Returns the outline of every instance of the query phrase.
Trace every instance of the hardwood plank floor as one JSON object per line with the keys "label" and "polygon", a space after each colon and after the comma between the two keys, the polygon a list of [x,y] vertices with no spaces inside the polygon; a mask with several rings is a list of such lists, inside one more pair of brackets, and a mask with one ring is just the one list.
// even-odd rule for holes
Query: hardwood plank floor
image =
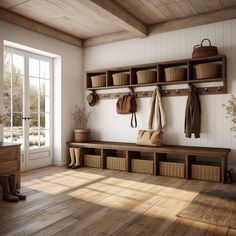
{"label": "hardwood plank floor", "polygon": [[0,235],[46,235],[44,236],[55,235],[142,235],[184,236],[236,235],[236,230],[225,227],[211,225],[199,222],[176,217],[176,214],[186,207],[201,189],[206,188],[211,189],[236,190],[236,185],[231,185],[202,181],[187,180],[183,179],[134,173],[130,173],[92,168],[85,168],[74,170],[69,170],[62,167],[46,167],[23,174],[21,192],[27,194],[27,200],[16,203],[10,203],[0,200]]}

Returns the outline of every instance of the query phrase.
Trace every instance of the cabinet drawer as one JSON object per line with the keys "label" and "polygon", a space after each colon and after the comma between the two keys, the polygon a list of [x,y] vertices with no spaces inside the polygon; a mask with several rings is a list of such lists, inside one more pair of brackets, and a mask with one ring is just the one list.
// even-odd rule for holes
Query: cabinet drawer
{"label": "cabinet drawer", "polygon": [[16,173],[17,171],[17,162],[15,160],[1,161],[0,159],[0,175],[2,175],[12,173]]}
{"label": "cabinet drawer", "polygon": [[0,159],[2,158],[7,159],[5,158],[10,159],[17,159],[18,153],[18,148],[13,147],[15,148],[8,147],[10,148],[7,147],[7,148],[0,149]]}

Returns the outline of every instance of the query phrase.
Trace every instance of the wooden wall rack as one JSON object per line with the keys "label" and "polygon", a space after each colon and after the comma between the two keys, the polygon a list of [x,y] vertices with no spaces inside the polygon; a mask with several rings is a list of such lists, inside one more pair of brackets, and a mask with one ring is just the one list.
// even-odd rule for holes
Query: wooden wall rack
{"label": "wooden wall rack", "polygon": [[[175,85],[188,84],[203,83],[222,82],[223,85],[217,86],[216,85],[198,88],[199,95],[219,94],[223,94],[227,93],[227,59],[225,55],[219,55],[221,56],[208,57],[206,58],[188,59],[160,62],[149,64],[136,65],[124,67],[111,68],[98,70],[94,71],[86,71],[86,86],[87,90],[94,91],[100,90],[115,89],[128,88],[132,90],[138,87],[153,86],[157,86],[160,88],[162,96],[186,96],[188,93],[188,88],[168,89],[162,89],[162,86]],[[195,71],[194,67],[198,64],[202,64],[203,63],[216,63],[220,65],[219,75],[217,78],[203,79],[196,79]],[[187,68],[187,77],[182,81],[177,81],[165,82],[165,76],[164,69],[168,67],[175,67],[179,66]],[[156,81],[154,83],[138,84],[137,79],[136,72],[139,70],[145,70],[147,69],[151,69],[157,71]],[[129,74],[129,84],[122,86],[113,86],[112,74],[120,72],[125,72]],[[98,75],[102,74],[106,74],[106,87],[92,87],[91,76]],[[99,94],[99,99],[113,99],[118,98],[128,93],[129,92],[119,92],[115,93],[107,93]],[[139,91],[134,93],[137,98],[148,97],[152,96],[153,89],[150,91]]]}

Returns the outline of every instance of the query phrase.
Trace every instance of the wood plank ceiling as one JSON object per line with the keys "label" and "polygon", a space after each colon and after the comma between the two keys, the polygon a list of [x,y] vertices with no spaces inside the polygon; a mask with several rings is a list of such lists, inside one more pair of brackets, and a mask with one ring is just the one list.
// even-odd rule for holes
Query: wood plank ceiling
{"label": "wood plank ceiling", "polygon": [[225,20],[229,19],[236,18],[236,0],[0,0],[0,19],[31,29],[73,44],[79,46],[87,47],[109,42],[118,41],[131,38],[140,37],[145,37],[152,34],[163,32]]}

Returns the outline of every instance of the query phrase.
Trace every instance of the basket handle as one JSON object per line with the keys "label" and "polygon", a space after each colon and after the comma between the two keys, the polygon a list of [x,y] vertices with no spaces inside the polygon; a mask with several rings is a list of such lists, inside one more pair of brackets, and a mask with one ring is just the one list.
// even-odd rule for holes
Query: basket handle
{"label": "basket handle", "polygon": [[201,43],[201,47],[203,47],[203,43],[204,41],[208,41],[210,47],[211,45],[211,41],[208,39],[206,38],[202,40]]}

